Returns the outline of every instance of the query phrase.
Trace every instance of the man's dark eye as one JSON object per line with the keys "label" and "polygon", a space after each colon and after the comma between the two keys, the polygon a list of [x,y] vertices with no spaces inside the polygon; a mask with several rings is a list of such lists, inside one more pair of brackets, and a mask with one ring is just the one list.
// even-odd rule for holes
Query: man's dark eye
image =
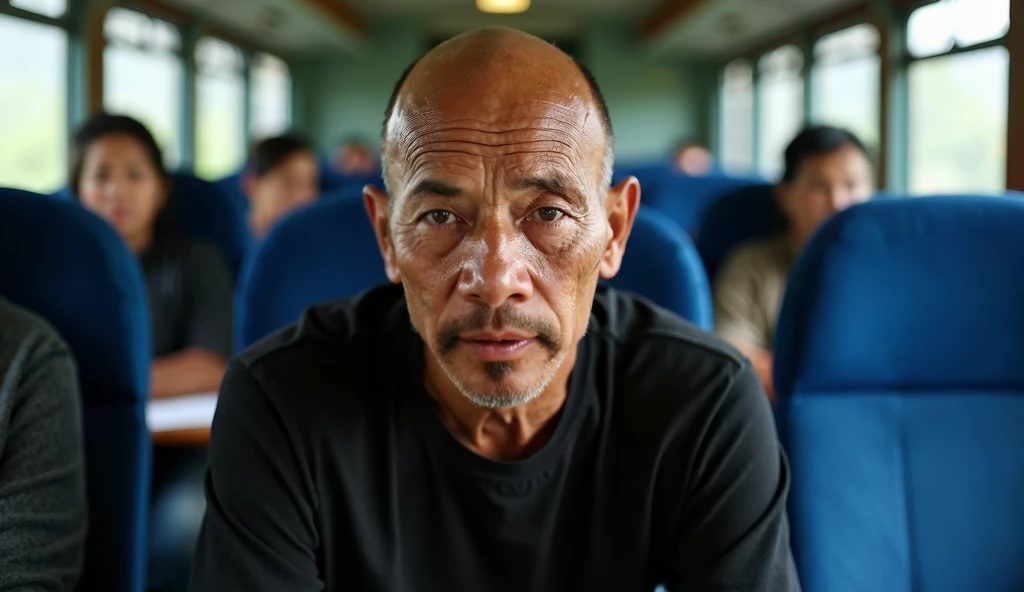
{"label": "man's dark eye", "polygon": [[537,219],[544,222],[552,222],[556,221],[564,215],[564,212],[556,208],[548,207],[540,208],[534,213]]}
{"label": "man's dark eye", "polygon": [[456,221],[456,218],[454,214],[445,210],[434,210],[427,213],[425,217],[431,224],[442,225],[450,224]]}

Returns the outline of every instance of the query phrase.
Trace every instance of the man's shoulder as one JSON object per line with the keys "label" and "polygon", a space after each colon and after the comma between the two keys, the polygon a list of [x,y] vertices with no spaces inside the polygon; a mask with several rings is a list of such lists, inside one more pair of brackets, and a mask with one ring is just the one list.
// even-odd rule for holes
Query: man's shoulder
{"label": "man's shoulder", "polygon": [[767,272],[787,272],[792,260],[792,250],[785,235],[773,235],[742,243],[733,250],[726,260],[726,266],[731,268]]}
{"label": "man's shoulder", "polygon": [[735,348],[716,336],[699,328],[683,318],[644,299],[628,293],[603,288],[595,299],[594,313],[601,335],[615,343],[618,357],[631,359],[673,375],[681,368],[671,360],[687,359],[686,366],[699,365],[725,369],[737,369],[745,363],[745,359]]}
{"label": "man's shoulder", "polygon": [[402,336],[402,331],[411,334],[413,330],[408,320],[401,286],[388,286],[372,288],[356,296],[312,306],[306,309],[298,321],[265,337],[238,355],[239,361],[249,368],[272,368],[285,365],[298,372],[310,364],[325,358],[331,359],[337,367],[372,359],[385,359],[395,352],[390,350]]}
{"label": "man's shoulder", "polygon": [[68,347],[54,327],[39,315],[27,309],[0,298],[0,326],[4,327],[0,334],[0,369],[8,369],[16,359],[21,359],[21,363],[29,363],[51,355],[69,355]]}

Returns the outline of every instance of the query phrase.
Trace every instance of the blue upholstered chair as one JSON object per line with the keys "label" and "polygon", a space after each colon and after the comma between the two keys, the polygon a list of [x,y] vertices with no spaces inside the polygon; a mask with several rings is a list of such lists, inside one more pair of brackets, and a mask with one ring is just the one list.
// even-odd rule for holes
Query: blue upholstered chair
{"label": "blue upholstered chair", "polygon": [[775,379],[779,432],[791,464],[790,516],[794,551],[804,587],[817,592],[860,590],[908,591],[1024,590],[1024,381],[1024,202],[1016,199],[952,196],[866,202],[837,215],[816,234],[797,262],[785,298],[775,342]]}
{"label": "blue upholstered chair", "polygon": [[652,208],[641,206],[629,239],[620,271],[613,279],[603,282],[617,289],[634,292],[675,313],[705,329],[710,329],[712,322],[712,306],[708,279],[694,245],[680,228],[665,216]]}
{"label": "blue upholstered chair", "polygon": [[144,585],[150,491],[151,447],[145,417],[151,357],[150,323],[145,290],[140,267],[111,226],[73,203],[17,190],[0,189],[0,293],[11,301],[36,311],[56,328],[69,345],[77,362],[83,403],[87,472],[89,523],[84,568],[78,589],[118,592],[142,592]]}
{"label": "blue upholstered chair", "polygon": [[355,295],[370,287],[388,281],[373,229],[370,224],[361,198],[341,198],[320,202],[296,212],[280,221],[247,259],[237,285],[235,309],[235,344],[239,350],[277,329],[297,321],[304,308],[320,302]]}
{"label": "blue upholstered chair", "polygon": [[763,237],[784,228],[785,220],[775,201],[772,186],[768,184],[758,184],[740,188],[720,197],[708,206],[699,225],[696,245],[709,278],[713,281],[719,267],[734,248],[747,241]]}
{"label": "blue upholstered chair", "polygon": [[173,176],[171,200],[172,214],[176,223],[185,234],[204,241],[216,247],[221,251],[233,272],[237,272],[249,246],[251,239],[245,220],[245,210],[239,210],[238,203],[217,184],[183,173],[177,173]]}

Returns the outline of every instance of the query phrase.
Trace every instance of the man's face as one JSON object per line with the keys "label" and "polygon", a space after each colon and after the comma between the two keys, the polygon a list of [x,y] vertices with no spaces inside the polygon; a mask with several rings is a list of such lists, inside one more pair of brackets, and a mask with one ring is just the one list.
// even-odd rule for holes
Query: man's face
{"label": "man's face", "polygon": [[428,364],[436,364],[455,387],[477,405],[503,407],[523,404],[545,389],[586,331],[599,273],[615,275],[626,237],[616,238],[617,219],[610,221],[609,208],[621,210],[603,183],[604,131],[591,103],[549,92],[541,98],[508,99],[499,82],[484,98],[454,89],[423,104],[399,104],[391,119],[388,170],[391,197],[367,194],[367,205],[376,224],[391,280],[403,282],[411,319],[429,349]]}
{"label": "man's face", "polygon": [[870,163],[862,151],[852,145],[845,145],[836,150],[807,158],[800,166],[792,182],[780,184],[778,188],[779,202],[789,222],[792,233],[798,244],[803,245],[818,228],[835,213],[866,200],[871,196],[873,189]]}

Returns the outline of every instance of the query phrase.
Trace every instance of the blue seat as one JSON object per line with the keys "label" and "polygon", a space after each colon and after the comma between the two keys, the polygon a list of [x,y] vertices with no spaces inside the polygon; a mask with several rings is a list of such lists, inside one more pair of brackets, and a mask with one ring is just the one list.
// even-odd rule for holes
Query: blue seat
{"label": "blue seat", "polygon": [[694,245],[676,225],[659,212],[641,205],[628,241],[620,271],[613,279],[602,282],[617,289],[634,292],[672,311],[702,328],[710,330],[712,323],[712,305],[708,279]]}
{"label": "blue seat", "polygon": [[210,243],[221,251],[233,272],[237,272],[252,240],[245,222],[245,212],[238,209],[238,204],[216,184],[184,173],[176,173],[173,177],[171,199],[172,215],[183,232],[193,237]]}
{"label": "blue seat", "polygon": [[1024,590],[1024,382],[1024,202],[999,198],[953,196],[867,202],[840,213],[822,227],[797,261],[784,301],[775,344],[775,381],[779,434],[791,462],[792,484],[789,508],[794,552],[805,590],[823,591],[872,590],[901,591]]}
{"label": "blue seat", "polygon": [[362,198],[341,198],[314,204],[293,213],[278,223],[247,259],[238,282],[235,306],[235,347],[241,349],[277,329],[297,321],[303,310],[312,304],[358,294],[368,288],[388,281],[373,229],[368,220]]}
{"label": "blue seat", "polygon": [[151,359],[150,326],[145,289],[139,265],[112,228],[99,218],[69,202],[17,190],[0,189],[0,295],[37,312],[53,324],[69,345],[77,362],[83,404],[89,516],[84,569],[78,589],[120,592],[140,592],[144,588],[147,529],[150,493],[151,447],[145,417]]}
{"label": "blue seat", "polygon": [[743,187],[721,196],[708,206],[699,225],[696,244],[708,276],[713,280],[719,267],[733,249],[744,242],[765,236],[785,228],[785,218],[776,203],[771,184],[759,184]]}

